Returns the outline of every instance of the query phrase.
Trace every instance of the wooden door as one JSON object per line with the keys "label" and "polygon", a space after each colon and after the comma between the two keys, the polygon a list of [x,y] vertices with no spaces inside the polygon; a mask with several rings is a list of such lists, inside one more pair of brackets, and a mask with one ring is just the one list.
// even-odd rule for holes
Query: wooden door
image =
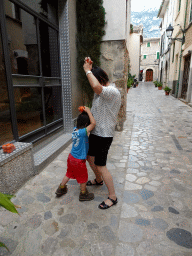
{"label": "wooden door", "polygon": [[152,69],[148,69],[146,72],[146,82],[149,81],[153,81],[153,70]]}
{"label": "wooden door", "polygon": [[183,74],[182,89],[181,94],[181,98],[186,99],[187,94],[188,84],[189,75],[190,67],[191,55],[189,55],[185,57],[184,70]]}

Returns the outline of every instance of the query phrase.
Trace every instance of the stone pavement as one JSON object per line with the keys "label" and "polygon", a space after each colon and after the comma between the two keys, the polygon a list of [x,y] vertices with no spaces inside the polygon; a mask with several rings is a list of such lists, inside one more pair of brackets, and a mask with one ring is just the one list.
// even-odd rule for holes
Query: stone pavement
{"label": "stone pavement", "polygon": [[[119,203],[107,210],[98,210],[98,204],[108,197],[106,186],[100,187],[90,187],[89,191],[94,192],[96,198],[90,202],[78,202],[79,186],[73,179],[69,182],[67,194],[60,198],[55,198],[55,191],[66,172],[66,161],[71,145],[65,150],[46,168],[37,176],[28,181],[16,194],[16,198],[11,201],[20,206],[20,217],[1,209],[0,214],[0,241],[4,242],[10,248],[11,254],[4,249],[0,249],[0,255],[29,256],[49,255],[54,256],[106,256],[110,255],[123,256],[192,256],[192,204],[191,200],[192,184],[192,108],[171,96],[165,96],[163,91],[158,90],[152,83],[140,83],[138,87],[130,90],[127,96],[127,118],[122,132],[116,132],[112,146],[110,150],[107,165],[114,178],[114,182]],[[94,178],[93,174],[89,167],[89,178]]]}

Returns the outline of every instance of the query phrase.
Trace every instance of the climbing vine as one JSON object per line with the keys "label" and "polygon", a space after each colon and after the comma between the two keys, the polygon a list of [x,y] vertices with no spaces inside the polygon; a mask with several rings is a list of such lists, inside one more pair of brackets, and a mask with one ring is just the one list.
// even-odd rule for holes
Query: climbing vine
{"label": "climbing vine", "polygon": [[93,91],[90,86],[83,69],[84,58],[89,55],[93,61],[93,66],[100,66],[100,57],[101,53],[100,49],[102,38],[105,33],[104,27],[105,25],[105,10],[103,6],[103,0],[77,0],[76,4],[77,26],[77,34],[76,38],[77,50],[77,60],[78,76],[78,80],[81,85],[83,90],[86,94],[88,98],[89,104],[92,100],[93,96]]}

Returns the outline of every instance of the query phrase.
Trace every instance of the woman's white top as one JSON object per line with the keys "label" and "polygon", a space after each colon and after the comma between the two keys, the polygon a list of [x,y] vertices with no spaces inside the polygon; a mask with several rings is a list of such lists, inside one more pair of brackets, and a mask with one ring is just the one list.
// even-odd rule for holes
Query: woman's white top
{"label": "woman's white top", "polygon": [[103,137],[113,137],[114,135],[115,127],[117,122],[117,118],[121,104],[121,96],[119,91],[116,87],[114,83],[107,86],[103,86],[102,91],[99,95],[95,93],[94,95],[94,99],[93,99],[91,111],[96,121],[96,125],[92,132],[91,133],[98,136]]}

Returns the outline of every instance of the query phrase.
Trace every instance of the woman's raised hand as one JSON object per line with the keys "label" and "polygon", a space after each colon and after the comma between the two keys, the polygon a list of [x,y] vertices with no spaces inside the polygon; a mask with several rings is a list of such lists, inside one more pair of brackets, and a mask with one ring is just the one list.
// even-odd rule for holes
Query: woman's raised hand
{"label": "woman's raised hand", "polygon": [[83,67],[85,72],[90,71],[92,68],[92,64],[93,62],[90,57],[85,57],[84,63]]}

